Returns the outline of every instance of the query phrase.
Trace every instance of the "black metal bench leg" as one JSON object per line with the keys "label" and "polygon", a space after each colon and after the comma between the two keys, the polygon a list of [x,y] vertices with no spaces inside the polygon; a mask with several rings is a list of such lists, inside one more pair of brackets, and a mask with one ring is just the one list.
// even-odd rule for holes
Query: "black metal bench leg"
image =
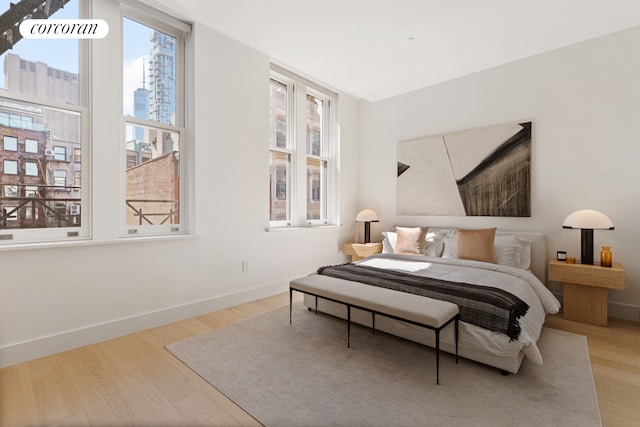
{"label": "black metal bench leg", "polygon": [[350,348],[350,338],[351,320],[351,306],[349,305],[347,305],[347,310],[348,336],[348,343],[347,347]]}
{"label": "black metal bench leg", "polygon": [[290,297],[290,315],[290,326],[292,323],[292,295],[293,291],[290,287],[290,293],[289,291]]}
{"label": "black metal bench leg", "polygon": [[439,371],[440,341],[440,330],[436,328],[435,332],[436,336],[436,369],[437,383],[439,386]]}
{"label": "black metal bench leg", "polygon": [[456,357],[456,364],[458,364],[458,356],[459,340],[458,342],[459,336],[459,315],[457,315],[455,321],[455,337]]}
{"label": "black metal bench leg", "polygon": [[372,312],[372,334],[375,335],[375,312]]}

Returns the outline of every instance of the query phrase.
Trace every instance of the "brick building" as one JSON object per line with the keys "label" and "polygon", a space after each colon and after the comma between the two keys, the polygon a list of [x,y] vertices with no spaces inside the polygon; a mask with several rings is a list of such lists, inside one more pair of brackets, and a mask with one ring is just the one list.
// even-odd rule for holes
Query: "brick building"
{"label": "brick building", "polygon": [[127,169],[126,174],[126,197],[127,201],[126,220],[126,225],[173,224],[179,223],[179,164],[176,152],[169,152]]}

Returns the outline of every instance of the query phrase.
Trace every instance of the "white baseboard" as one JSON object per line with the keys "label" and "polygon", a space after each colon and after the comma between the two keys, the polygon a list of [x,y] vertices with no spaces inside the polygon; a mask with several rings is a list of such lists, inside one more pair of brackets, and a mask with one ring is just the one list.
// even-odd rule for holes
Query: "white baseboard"
{"label": "white baseboard", "polygon": [[140,331],[197,316],[285,292],[288,290],[288,282],[282,282],[227,295],[167,308],[78,329],[72,330],[0,347],[0,368],[5,367],[83,346],[88,345]]}
{"label": "white baseboard", "polygon": [[[608,316],[622,319],[636,321],[640,321],[640,307],[624,304],[612,302],[608,302]],[[561,303],[563,299],[562,294],[554,293],[554,295]]]}
{"label": "white baseboard", "polygon": [[624,304],[618,303],[614,303],[608,302],[608,316],[623,319],[636,321],[640,321],[640,307]]}

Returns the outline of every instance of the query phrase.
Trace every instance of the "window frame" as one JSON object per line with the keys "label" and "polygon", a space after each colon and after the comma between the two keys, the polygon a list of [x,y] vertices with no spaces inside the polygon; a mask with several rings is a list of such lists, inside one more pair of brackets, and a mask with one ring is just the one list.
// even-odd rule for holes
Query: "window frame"
{"label": "window frame", "polygon": [[[332,91],[272,63],[269,78],[284,84],[292,90],[290,112],[287,125],[288,132],[287,139],[290,143],[291,159],[290,206],[291,204],[290,221],[269,221],[269,229],[307,228],[339,225],[339,197],[338,184],[339,178],[338,149],[339,143],[337,131],[338,125],[338,95]],[[321,205],[326,214],[317,219],[307,219],[308,203],[308,170],[307,163],[309,159],[317,160],[326,164],[325,175],[323,180],[324,190],[321,194]],[[320,156],[307,153],[307,113],[307,94],[323,100],[322,134],[321,151]],[[270,146],[269,153],[276,150]]]}
{"label": "window frame", "polygon": [[[124,238],[133,237],[184,234],[188,233],[190,226],[189,222],[190,214],[188,210],[191,205],[189,186],[189,135],[187,131],[187,125],[189,118],[187,104],[187,85],[186,76],[188,71],[189,57],[188,45],[192,26],[151,7],[136,2],[124,1],[121,5],[120,24],[126,18],[176,38],[176,85],[175,90],[176,102],[175,125],[152,120],[143,119],[121,113],[121,162],[120,166],[121,186],[120,232],[119,237]],[[127,225],[126,180],[127,161],[126,138],[126,129],[128,125],[135,126],[141,126],[165,132],[177,133],[179,137],[178,165],[179,171],[179,224],[150,225]],[[124,39],[124,25],[121,34]]]}

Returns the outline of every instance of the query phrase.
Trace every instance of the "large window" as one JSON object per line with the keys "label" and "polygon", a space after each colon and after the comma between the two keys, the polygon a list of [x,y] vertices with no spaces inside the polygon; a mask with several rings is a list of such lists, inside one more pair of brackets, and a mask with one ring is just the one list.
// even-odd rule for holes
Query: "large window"
{"label": "large window", "polygon": [[124,137],[122,146],[124,170],[123,228],[128,235],[169,233],[185,231],[185,165],[181,160],[186,152],[184,100],[184,72],[186,25],[169,17],[126,10],[123,20],[123,60],[124,90],[123,97]]}
{"label": "large window", "polygon": [[[0,46],[0,244],[9,249],[13,243],[55,242],[71,239],[90,239],[110,240],[133,235],[186,233],[186,194],[185,67],[185,49],[191,26],[135,0],[67,0],[60,2],[30,2],[23,0],[10,7],[8,2],[0,2],[0,12],[7,20],[5,28],[15,28],[13,33],[7,32]],[[109,24],[109,35],[98,41],[67,39],[33,39],[16,37],[17,23],[42,12],[52,19],[104,18]],[[121,47],[123,53],[121,64],[117,59]],[[113,93],[112,88],[124,88]]]}
{"label": "large window", "polygon": [[[0,52],[0,86],[3,90],[0,99],[0,134],[3,138],[0,153],[4,166],[0,173],[0,227],[1,243],[63,240],[71,237],[89,237],[89,228],[86,219],[73,211],[73,206],[84,206],[88,200],[86,188],[68,186],[58,178],[59,169],[69,175],[86,173],[81,160],[74,164],[64,164],[60,150],[82,149],[88,142],[88,112],[87,81],[84,77],[89,73],[87,42],[76,39],[21,39],[15,36],[10,49]],[[53,19],[75,19],[87,16],[84,10],[88,2],[77,0],[65,2],[47,2],[45,10]],[[17,24],[20,20],[30,17],[34,9],[25,10],[26,2],[17,2],[11,9],[12,13],[6,13],[7,25]],[[9,7],[8,2],[3,2],[3,14]]]}
{"label": "large window", "polygon": [[270,82],[270,221],[271,227],[306,226],[337,224],[337,166],[336,162],[337,142],[335,132],[335,111],[336,95],[329,91],[277,67],[273,67]]}

